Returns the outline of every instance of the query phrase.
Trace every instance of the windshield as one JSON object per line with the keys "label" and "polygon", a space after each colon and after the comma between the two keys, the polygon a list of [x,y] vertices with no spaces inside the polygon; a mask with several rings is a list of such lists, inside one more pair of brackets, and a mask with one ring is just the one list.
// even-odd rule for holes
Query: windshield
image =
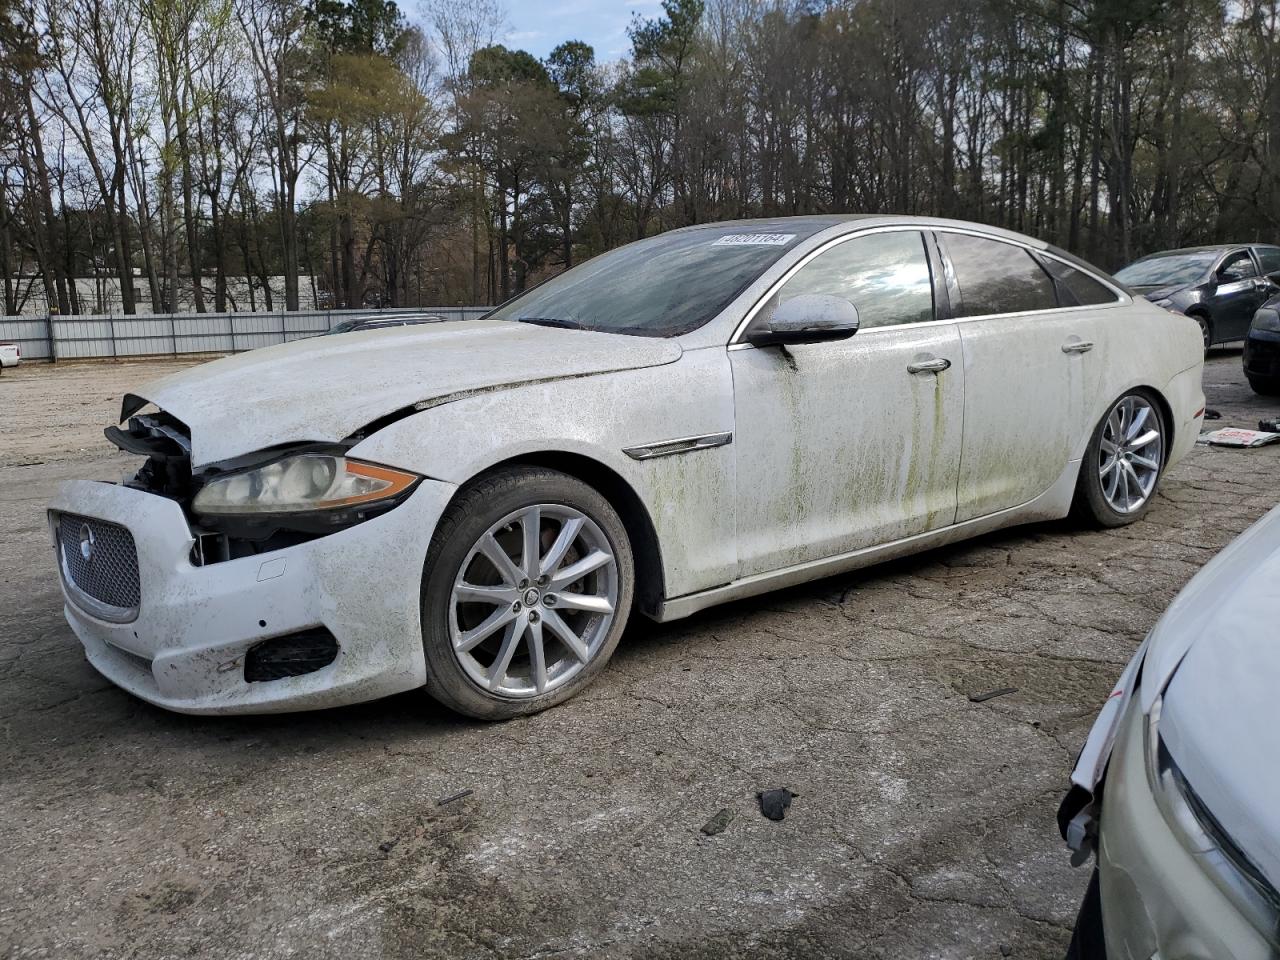
{"label": "windshield", "polygon": [[753,233],[747,225],[736,228],[728,226],[669,233],[642,240],[598,256],[535,287],[489,314],[491,319],[510,320],[596,331],[655,337],[675,337],[706,324],[780,256],[813,231],[811,227],[798,225],[789,233]]}
{"label": "windshield", "polygon": [[1145,258],[1123,268],[1114,275],[1116,279],[1129,286],[1161,286],[1190,284],[1202,279],[1217,258],[1219,251],[1198,251]]}

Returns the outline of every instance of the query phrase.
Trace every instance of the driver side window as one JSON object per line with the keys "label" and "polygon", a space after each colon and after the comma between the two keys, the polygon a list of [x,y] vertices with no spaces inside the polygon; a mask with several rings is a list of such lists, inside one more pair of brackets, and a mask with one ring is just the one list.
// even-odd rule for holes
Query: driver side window
{"label": "driver side window", "polygon": [[1257,272],[1251,257],[1247,251],[1239,251],[1230,255],[1223,263],[1219,269],[1218,274],[1222,282],[1228,283],[1256,276]]}
{"label": "driver side window", "polygon": [[781,303],[796,296],[818,294],[840,297],[850,301],[858,309],[861,329],[934,320],[933,292],[929,263],[922,234],[913,230],[872,234],[847,240],[823,252],[804,266],[781,288],[768,307],[769,314]]}

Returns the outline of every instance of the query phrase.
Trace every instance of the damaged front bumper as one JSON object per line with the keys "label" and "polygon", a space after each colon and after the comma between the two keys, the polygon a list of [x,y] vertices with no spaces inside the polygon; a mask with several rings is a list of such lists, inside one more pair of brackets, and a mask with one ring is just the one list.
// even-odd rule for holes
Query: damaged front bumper
{"label": "damaged front bumper", "polygon": [[[421,580],[430,536],[455,487],[425,479],[405,502],[389,512],[338,532],[279,550],[206,565],[193,563],[194,538],[179,503],[158,495],[110,483],[76,480],[65,485],[50,506],[49,519],[64,593],[66,617],[94,667],[114,683],[146,701],[176,711],[195,714],[262,713],[319,708],[364,701],[422,686],[426,678],[421,636]],[[271,638],[286,638],[318,629],[330,633],[338,646],[332,662],[300,675],[257,681],[246,679],[245,664],[251,650]],[[66,551],[103,549],[85,518],[127,530],[137,551],[125,590],[110,582],[110,576],[93,580],[78,566],[83,583],[109,600],[104,606],[71,581]],[[83,542],[60,542],[59,527],[84,529]],[[124,600],[136,583],[136,606]]]}
{"label": "damaged front bumper", "polygon": [[1107,960],[1152,960],[1159,957],[1186,960],[1274,960],[1277,952],[1215,880],[1213,870],[1206,868],[1208,849],[1188,844],[1167,818],[1151,788],[1144,756],[1143,730],[1147,719],[1136,701],[1122,715],[1106,785],[1098,852],[1098,869]]}
{"label": "damaged front bumper", "polygon": [[1123,719],[1136,690],[1150,640],[1149,634],[1126,666],[1099,714],[1079,755],[1071,776],[1072,786],[1058,810],[1059,827],[1064,839],[1073,852],[1072,863],[1077,866],[1083,863],[1096,848],[1100,790]]}

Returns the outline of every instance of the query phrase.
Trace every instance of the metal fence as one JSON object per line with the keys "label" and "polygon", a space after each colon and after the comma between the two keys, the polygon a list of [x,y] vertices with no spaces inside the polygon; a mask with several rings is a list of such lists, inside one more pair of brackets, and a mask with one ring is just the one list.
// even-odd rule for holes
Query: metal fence
{"label": "metal fence", "polygon": [[433,307],[398,310],[349,310],[260,313],[193,313],[142,315],[87,315],[0,319],[0,342],[18,344],[24,361],[40,360],[132,358],[210,353],[234,353],[322,334],[344,319],[375,316],[391,318],[398,314],[435,314],[451,320],[476,319],[492,308],[488,307]]}

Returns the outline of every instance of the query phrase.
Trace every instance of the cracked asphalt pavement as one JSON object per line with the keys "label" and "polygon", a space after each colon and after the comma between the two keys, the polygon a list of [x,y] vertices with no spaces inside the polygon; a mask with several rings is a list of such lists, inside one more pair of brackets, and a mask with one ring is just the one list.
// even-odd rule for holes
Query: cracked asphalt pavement
{"label": "cracked asphalt pavement", "polygon": [[[119,478],[133,460],[109,453],[101,433],[128,387],[184,364],[28,365],[0,376],[0,730],[2,734],[0,955],[16,958],[537,957],[1061,957],[1088,874],[1070,867],[1053,819],[1074,756],[1118,672],[1174,594],[1203,563],[1274,504],[1280,446],[1246,451],[1199,447],[1164,479],[1157,504],[1138,525],[1105,533],[1058,522],[1018,528],[912,558],[728,606],[665,627],[637,620],[597,685],[561,708],[496,727],[459,719],[417,694],[329,712],[262,718],[189,718],[149,707],[109,685],[90,668],[62,616],[43,505],[65,477]],[[1253,426],[1280,406],[1247,390],[1235,349],[1215,351],[1206,367],[1205,392],[1225,425]],[[784,786],[798,794],[782,823],[761,816],[756,791]],[[725,808],[730,821],[714,836],[699,830]],[[1007,686],[1017,691],[976,704],[969,696]]]}

